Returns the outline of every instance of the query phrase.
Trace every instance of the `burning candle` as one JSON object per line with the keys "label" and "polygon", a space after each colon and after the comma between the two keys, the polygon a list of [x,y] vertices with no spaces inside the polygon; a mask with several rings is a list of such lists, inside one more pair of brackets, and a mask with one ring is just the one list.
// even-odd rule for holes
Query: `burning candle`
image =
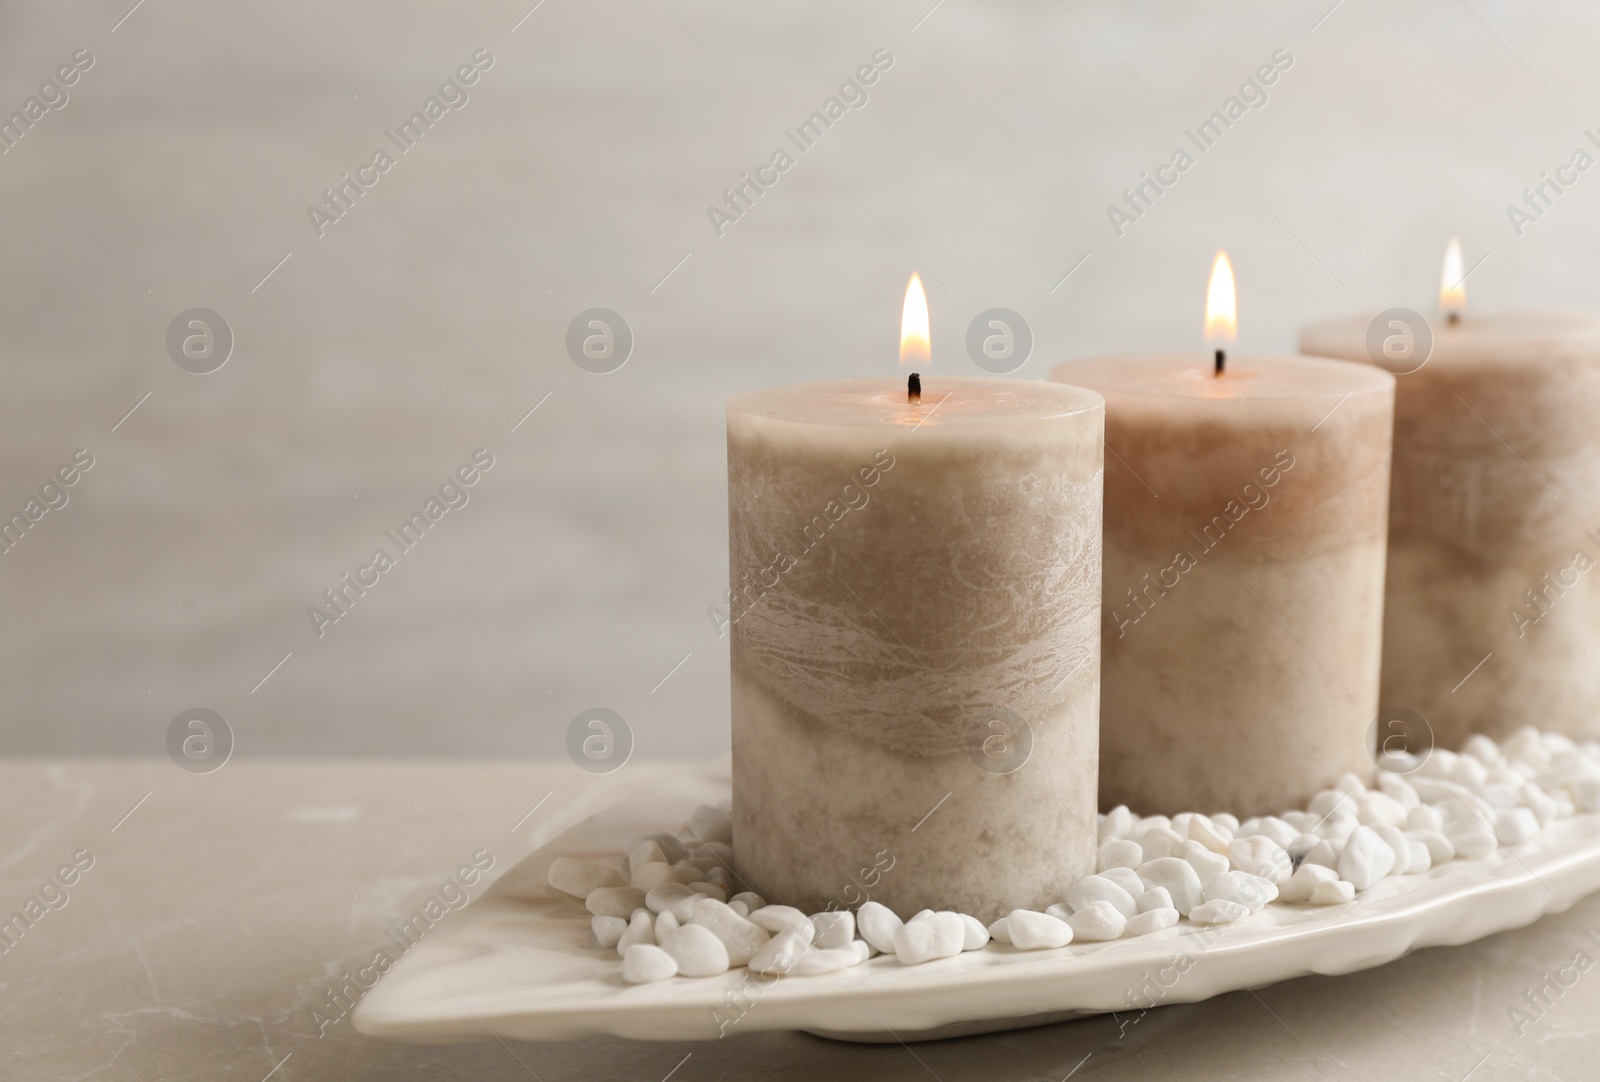
{"label": "burning candle", "polygon": [[1061,900],[1072,881],[1095,870],[1103,403],[1094,392],[1051,383],[930,376],[926,298],[913,276],[902,317],[902,375],[804,384],[738,394],[728,404],[728,432],[734,849],[740,879],[767,899],[811,911],[877,900],[907,918],[921,908],[958,909],[990,921],[1016,907],[1040,908]]}
{"label": "burning candle", "polygon": [[1206,331],[1212,354],[1121,355],[1078,360],[1056,367],[1051,378],[1099,390],[1106,399],[1104,601],[1100,793],[1103,807],[1126,803],[1142,814],[1224,809],[1243,816],[1295,808],[1346,771],[1370,777],[1369,734],[1376,710],[1394,378],[1371,367],[1303,358],[1236,356],[1230,350],[1237,329],[1233,274],[1225,254],[1218,253],[1208,291]]}
{"label": "burning candle", "polygon": [[1467,315],[1460,243],[1452,240],[1445,261],[1437,326],[1403,310],[1317,322],[1302,330],[1301,351],[1377,364],[1398,373],[1381,701],[1399,736],[1454,748],[1476,731],[1499,739],[1528,724],[1588,739],[1600,738],[1600,617],[1600,539],[1600,317],[1568,311]]}

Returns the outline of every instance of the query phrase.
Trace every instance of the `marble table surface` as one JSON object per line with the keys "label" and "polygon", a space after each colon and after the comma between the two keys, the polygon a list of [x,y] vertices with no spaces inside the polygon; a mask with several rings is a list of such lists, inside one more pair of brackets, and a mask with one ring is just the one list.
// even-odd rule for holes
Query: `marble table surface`
{"label": "marble table surface", "polygon": [[677,1044],[594,1039],[562,1044],[407,1046],[355,1034],[337,992],[389,941],[389,932],[429,897],[456,898],[443,884],[480,849],[495,861],[487,881],[569,824],[675,767],[635,761],[609,777],[590,776],[565,763],[233,762],[208,775],[188,775],[166,761],[0,760],[0,919],[31,910],[37,920],[0,925],[0,1077],[10,1080],[117,1079],[360,1080],[617,1079],[828,1078],[1036,1080],[1089,1079],[1569,1079],[1589,1077],[1600,1040],[1600,944],[1600,895],[1530,927],[1458,948],[1426,950],[1384,967],[1340,978],[1314,977],[1151,1012],[933,1044],[854,1046],[798,1034],[749,1034],[711,1043]]}

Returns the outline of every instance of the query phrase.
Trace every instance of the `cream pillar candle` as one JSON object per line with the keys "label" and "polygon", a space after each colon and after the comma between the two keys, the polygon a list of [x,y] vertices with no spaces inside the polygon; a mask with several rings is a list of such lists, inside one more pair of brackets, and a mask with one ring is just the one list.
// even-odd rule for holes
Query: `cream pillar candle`
{"label": "cream pillar candle", "polygon": [[1103,405],[1094,392],[1033,381],[930,377],[918,402],[910,402],[904,378],[826,381],[739,394],[728,405],[734,851],[740,880],[769,900],[813,911],[875,899],[907,918],[922,908],[957,909],[990,921],[1016,907],[1044,908],[1095,867]]}
{"label": "cream pillar candle", "polygon": [[[1600,738],[1600,571],[1600,439],[1600,316],[1547,312],[1463,317],[1433,326],[1431,357],[1382,362],[1400,372],[1397,391],[1382,689],[1385,712],[1412,711],[1422,716],[1439,746],[1455,748],[1475,731],[1500,739],[1527,724],[1589,739]],[[1383,346],[1368,347],[1371,315],[1315,323],[1301,332],[1301,351],[1374,363],[1384,358]],[[1382,326],[1377,334],[1386,339],[1405,330]]]}
{"label": "cream pillar candle", "polygon": [[1144,814],[1224,809],[1244,817],[1297,807],[1346,771],[1370,777],[1369,734],[1377,706],[1393,377],[1370,367],[1310,359],[1232,356],[1218,373],[1209,354],[1094,357],[1058,366],[1051,378],[1099,390],[1106,400],[1106,479],[1100,793],[1102,808],[1124,803]]}

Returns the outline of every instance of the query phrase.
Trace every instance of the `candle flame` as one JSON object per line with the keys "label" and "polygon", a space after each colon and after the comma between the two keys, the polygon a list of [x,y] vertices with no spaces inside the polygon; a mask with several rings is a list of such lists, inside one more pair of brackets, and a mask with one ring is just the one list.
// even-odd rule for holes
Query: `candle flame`
{"label": "candle flame", "polygon": [[1439,301],[1441,313],[1452,322],[1459,319],[1464,312],[1465,302],[1464,280],[1465,274],[1462,247],[1458,238],[1451,237],[1444,258]]}
{"label": "candle flame", "polygon": [[909,365],[928,365],[931,357],[929,314],[926,295],[919,275],[914,272],[910,277],[904,298],[899,356],[899,362],[902,369]]}
{"label": "candle flame", "polygon": [[1205,330],[1207,342],[1220,346],[1233,344],[1237,337],[1237,308],[1235,282],[1232,268],[1225,250],[1219,250],[1214,258],[1207,294],[1205,320]]}

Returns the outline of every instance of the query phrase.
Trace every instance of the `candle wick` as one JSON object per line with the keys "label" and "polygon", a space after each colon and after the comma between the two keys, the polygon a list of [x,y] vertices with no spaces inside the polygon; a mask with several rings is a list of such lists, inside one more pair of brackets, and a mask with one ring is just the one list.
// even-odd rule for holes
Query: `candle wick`
{"label": "candle wick", "polygon": [[1449,311],[1446,316],[1446,321],[1448,325],[1454,326],[1459,324],[1461,320],[1461,315],[1459,311]]}
{"label": "candle wick", "polygon": [[1225,350],[1220,348],[1215,350],[1215,360],[1214,375],[1221,376],[1224,372],[1226,361],[1226,354]]}
{"label": "candle wick", "polygon": [[919,373],[912,372],[909,376],[907,386],[907,393],[908,403],[918,403],[921,399],[921,382]]}

